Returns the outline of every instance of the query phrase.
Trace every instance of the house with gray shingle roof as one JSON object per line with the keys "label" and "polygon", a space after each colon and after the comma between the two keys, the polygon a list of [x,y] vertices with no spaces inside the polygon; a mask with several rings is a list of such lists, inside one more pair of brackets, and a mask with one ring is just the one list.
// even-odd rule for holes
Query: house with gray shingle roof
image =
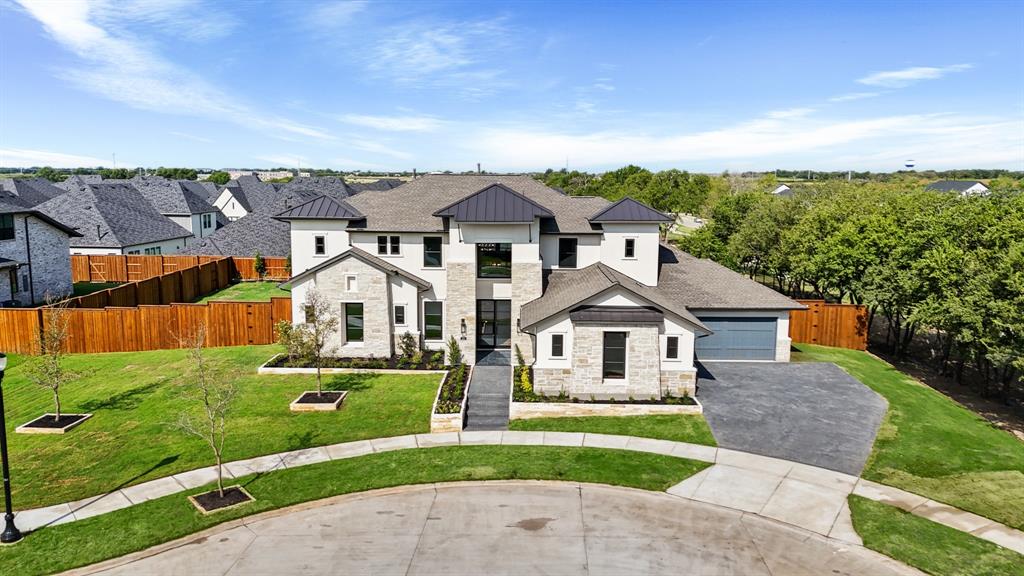
{"label": "house with gray shingle roof", "polygon": [[17,204],[30,207],[37,205],[63,194],[65,190],[42,178],[5,178],[0,180],[0,194],[9,198],[14,198]]}
{"label": "house with gray shingle roof", "polygon": [[926,190],[942,192],[956,193],[962,196],[966,196],[984,194],[988,193],[989,189],[986,185],[979,181],[961,180],[941,180],[932,183],[926,186]]}
{"label": "house with gray shingle roof", "polygon": [[79,234],[67,224],[58,221],[37,209],[32,203],[40,198],[3,187],[0,191],[0,306],[30,306],[43,303],[48,296],[59,298],[71,293],[72,289],[69,244],[69,240]]}
{"label": "house with gray shingle roof", "polygon": [[123,183],[129,185],[139,192],[152,207],[172,222],[189,231],[196,240],[212,235],[217,228],[218,209],[208,201],[210,192],[202,183],[185,180],[174,180],[156,176],[136,176],[127,180],[108,180],[107,183]]}
{"label": "house with gray shingle roof", "polygon": [[220,191],[212,203],[230,221],[235,221],[249,214],[259,207],[273,200],[276,195],[276,191],[272,183],[264,182],[254,175],[243,175],[228,182]]}
{"label": "house with gray shingle roof", "polygon": [[127,183],[105,183],[82,186],[37,206],[37,210],[75,229],[80,236],[70,239],[70,254],[171,254],[179,252],[187,246],[192,233],[163,215],[134,187]]}
{"label": "house with gray shingle roof", "polygon": [[629,197],[614,203],[600,198],[568,196],[528,176],[464,175],[427,175],[392,189],[360,193],[346,198],[318,196],[280,211],[272,218],[289,225],[293,320],[302,324],[306,297],[314,289],[336,303],[341,325],[334,340],[338,356],[393,356],[398,340],[408,331],[426,348],[440,349],[454,336],[468,362],[508,363],[516,348],[533,368],[535,390],[550,395],[566,394],[581,398],[652,398],[695,393],[697,360],[789,361],[788,313],[802,305],[718,264],[683,253],[660,242],[660,228],[673,219]]}

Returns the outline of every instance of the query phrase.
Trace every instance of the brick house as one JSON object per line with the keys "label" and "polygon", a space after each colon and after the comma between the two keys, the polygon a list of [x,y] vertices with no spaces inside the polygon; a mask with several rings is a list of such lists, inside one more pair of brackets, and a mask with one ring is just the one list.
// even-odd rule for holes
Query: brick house
{"label": "brick house", "polygon": [[402,333],[413,333],[426,348],[441,348],[450,335],[457,338],[468,362],[511,363],[516,346],[534,368],[536,390],[554,395],[563,391],[578,397],[647,397],[692,392],[696,377],[695,360],[789,361],[788,312],[802,305],[715,263],[688,255],[660,242],[659,227],[672,219],[630,198],[613,203],[600,198],[568,196],[527,176],[428,175],[393,189],[343,198],[322,196],[279,213],[276,218],[290,224],[293,318],[303,323],[305,293],[313,287],[336,303],[341,323],[337,336],[338,356],[391,356]]}

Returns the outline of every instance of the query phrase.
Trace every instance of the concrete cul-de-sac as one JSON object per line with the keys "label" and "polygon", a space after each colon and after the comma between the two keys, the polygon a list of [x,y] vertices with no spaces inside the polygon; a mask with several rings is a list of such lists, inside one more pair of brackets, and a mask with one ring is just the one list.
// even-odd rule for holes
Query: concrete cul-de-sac
{"label": "concrete cul-de-sac", "polygon": [[832,363],[706,362],[699,369],[697,397],[704,406],[704,413],[719,446],[808,464],[854,475],[860,474],[870,453],[876,434],[887,408],[885,399]]}

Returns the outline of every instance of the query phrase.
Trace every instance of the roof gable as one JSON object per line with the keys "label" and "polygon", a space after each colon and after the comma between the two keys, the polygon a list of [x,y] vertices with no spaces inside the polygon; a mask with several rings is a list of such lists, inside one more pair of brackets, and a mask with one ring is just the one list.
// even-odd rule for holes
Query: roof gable
{"label": "roof gable", "polygon": [[452,217],[456,222],[532,222],[536,217],[549,218],[553,217],[551,211],[523,195],[500,183],[494,183],[480,190],[435,212],[434,216]]}
{"label": "roof gable", "polygon": [[930,190],[949,192],[953,191],[964,192],[977,185],[987,188],[981,181],[949,180],[940,180],[928,185],[925,189]]}
{"label": "roof gable", "polygon": [[289,279],[290,283],[317,273],[335,264],[351,257],[357,258],[367,264],[388,274],[400,276],[414,284],[422,291],[432,288],[429,282],[363,250],[355,247],[349,247],[346,251],[298,274]]}
{"label": "roof gable", "polygon": [[310,201],[280,213],[273,217],[278,220],[301,219],[336,219],[351,220],[365,217],[345,201],[333,199],[326,196],[320,196]]}
{"label": "roof gable", "polygon": [[624,198],[603,209],[589,219],[592,222],[673,222],[672,218],[652,208],[629,197]]}

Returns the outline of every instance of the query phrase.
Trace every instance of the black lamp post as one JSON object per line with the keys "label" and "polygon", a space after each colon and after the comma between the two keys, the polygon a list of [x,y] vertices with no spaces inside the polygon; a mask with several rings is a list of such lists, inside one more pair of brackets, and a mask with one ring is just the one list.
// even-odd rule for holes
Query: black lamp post
{"label": "black lamp post", "polygon": [[7,544],[15,543],[22,539],[22,535],[15,525],[12,504],[6,430],[5,412],[3,403],[2,382],[7,363],[7,355],[0,352],[0,457],[2,461],[3,486],[5,503],[5,513],[4,517],[5,525],[4,530],[0,536],[0,543]]}

